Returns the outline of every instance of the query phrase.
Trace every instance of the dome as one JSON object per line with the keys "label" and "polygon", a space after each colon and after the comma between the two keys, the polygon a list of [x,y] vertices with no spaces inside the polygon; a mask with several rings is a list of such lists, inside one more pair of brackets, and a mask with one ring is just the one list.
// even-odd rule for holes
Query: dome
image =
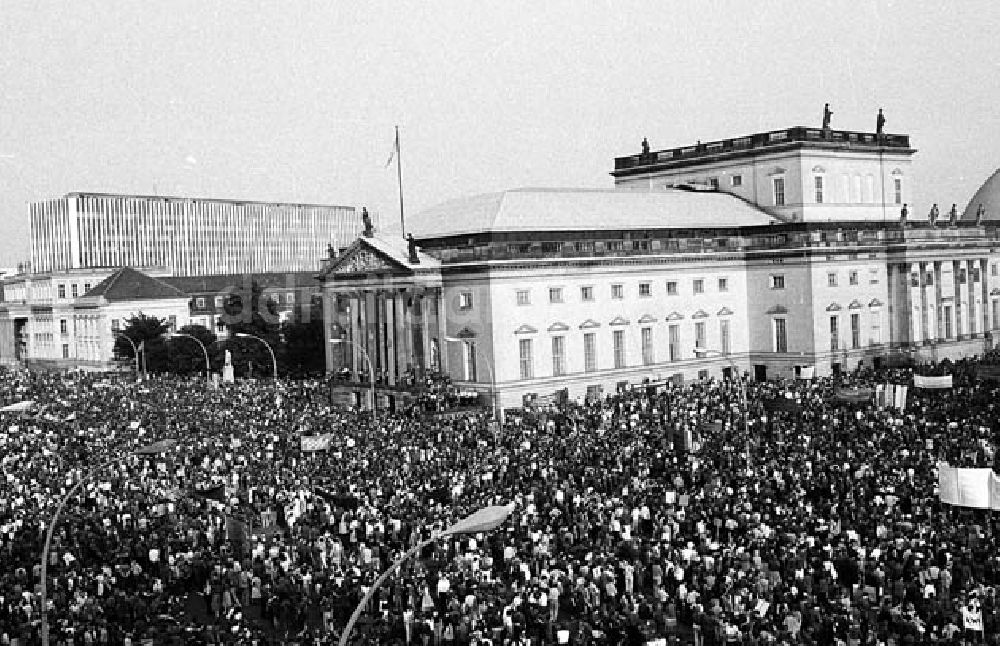
{"label": "dome", "polygon": [[1000,168],[976,191],[965,210],[962,216],[962,220],[975,220],[980,203],[985,207],[985,220],[1000,220]]}

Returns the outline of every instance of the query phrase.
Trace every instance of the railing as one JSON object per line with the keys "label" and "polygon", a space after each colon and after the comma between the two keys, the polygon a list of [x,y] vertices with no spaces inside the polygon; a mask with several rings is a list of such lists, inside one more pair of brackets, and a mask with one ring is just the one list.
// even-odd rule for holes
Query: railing
{"label": "railing", "polygon": [[734,138],[616,158],[615,163],[615,171],[663,163],[785,144],[792,142],[831,142],[852,148],[890,148],[909,149],[909,135],[871,133],[800,127],[761,133]]}

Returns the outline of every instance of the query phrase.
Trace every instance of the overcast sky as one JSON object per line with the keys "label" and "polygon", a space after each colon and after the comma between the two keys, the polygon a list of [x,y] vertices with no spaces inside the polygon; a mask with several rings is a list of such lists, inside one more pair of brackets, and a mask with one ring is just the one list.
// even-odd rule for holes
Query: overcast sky
{"label": "overcast sky", "polygon": [[404,193],[408,212],[464,195],[525,186],[610,187],[613,157],[638,152],[643,136],[657,149],[795,125],[820,125],[823,102],[831,102],[833,128],[873,130],[876,110],[884,107],[888,132],[910,134],[915,147],[916,213],[921,214],[934,202],[962,207],[999,163],[1000,3],[990,0],[955,3],[903,1],[566,2],[430,3],[320,1],[296,2],[0,0],[0,265],[28,259],[28,202],[83,191],[367,205],[390,223],[398,221],[395,173],[385,169],[396,123],[401,127]]}

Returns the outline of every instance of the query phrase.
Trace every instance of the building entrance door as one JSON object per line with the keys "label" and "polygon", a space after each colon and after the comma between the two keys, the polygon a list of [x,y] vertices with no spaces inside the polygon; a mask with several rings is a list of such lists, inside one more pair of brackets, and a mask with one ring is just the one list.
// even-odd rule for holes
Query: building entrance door
{"label": "building entrance door", "polygon": [[767,381],[767,376],[766,365],[761,365],[757,364],[759,365],[754,365],[754,379],[757,381]]}

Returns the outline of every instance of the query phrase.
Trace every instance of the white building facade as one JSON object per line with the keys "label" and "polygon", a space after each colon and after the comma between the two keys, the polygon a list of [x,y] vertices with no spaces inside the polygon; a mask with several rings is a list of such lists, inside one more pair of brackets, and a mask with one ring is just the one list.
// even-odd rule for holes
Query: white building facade
{"label": "white building facade", "polygon": [[175,276],[251,273],[269,271],[306,271],[316,269],[317,259],[326,255],[328,245],[345,246],[362,234],[363,222],[353,207],[108,194],[71,193],[62,197],[31,204],[31,271],[38,273],[101,267],[164,267]]}

